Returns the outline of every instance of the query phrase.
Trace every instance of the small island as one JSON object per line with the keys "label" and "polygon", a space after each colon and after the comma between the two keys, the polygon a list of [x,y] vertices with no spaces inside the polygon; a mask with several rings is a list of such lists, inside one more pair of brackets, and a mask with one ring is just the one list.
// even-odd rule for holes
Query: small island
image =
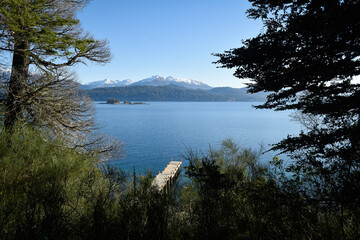
{"label": "small island", "polygon": [[121,102],[119,100],[115,98],[111,98],[110,100],[109,98],[105,104],[121,104],[128,105],[132,105],[147,104],[143,102],[135,102],[127,101],[123,101],[123,103],[119,103]]}
{"label": "small island", "polygon": [[117,98],[111,98],[113,99],[108,99],[107,102],[107,104],[119,104],[120,103],[119,100],[115,99]]}
{"label": "small island", "polygon": [[140,102],[133,102],[133,103],[129,101],[124,101],[123,104],[132,105],[133,104],[137,105],[135,104],[144,104],[146,103]]}

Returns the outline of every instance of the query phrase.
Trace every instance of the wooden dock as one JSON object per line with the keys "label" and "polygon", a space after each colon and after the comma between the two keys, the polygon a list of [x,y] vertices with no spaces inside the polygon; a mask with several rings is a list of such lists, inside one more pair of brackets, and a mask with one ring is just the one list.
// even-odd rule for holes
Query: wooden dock
{"label": "wooden dock", "polygon": [[172,161],[172,159],[162,172],[159,172],[154,179],[152,184],[157,187],[158,190],[161,191],[169,192],[172,186],[176,181],[181,172],[182,162],[180,161]]}

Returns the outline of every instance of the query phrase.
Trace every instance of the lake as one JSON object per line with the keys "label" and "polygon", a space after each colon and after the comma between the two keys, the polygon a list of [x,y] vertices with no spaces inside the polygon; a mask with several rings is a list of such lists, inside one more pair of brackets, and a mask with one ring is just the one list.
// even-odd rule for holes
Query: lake
{"label": "lake", "polygon": [[[242,147],[249,147],[259,151],[261,144],[266,150],[272,144],[284,138],[289,134],[298,134],[301,128],[299,123],[290,121],[289,112],[275,112],[271,110],[258,110],[251,107],[261,103],[247,102],[150,102],[145,105],[114,105],[95,102],[97,123],[102,126],[102,131],[113,137],[120,139],[125,145],[126,158],[112,160],[111,163],[123,169],[130,170],[134,168],[139,172],[143,172],[149,169],[156,173],[164,168],[171,159],[180,161],[180,156],[186,153],[186,148],[191,148],[199,152],[207,152],[209,147],[218,148],[224,139],[231,138]],[[271,160],[275,154],[270,152],[262,155],[260,160],[265,162]]]}

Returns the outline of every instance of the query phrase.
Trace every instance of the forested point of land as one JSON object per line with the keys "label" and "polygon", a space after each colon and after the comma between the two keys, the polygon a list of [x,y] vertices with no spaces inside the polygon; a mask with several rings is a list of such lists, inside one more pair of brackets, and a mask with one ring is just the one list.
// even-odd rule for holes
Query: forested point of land
{"label": "forested point of land", "polygon": [[[257,36],[243,41],[239,47],[214,55],[218,57],[217,66],[234,70],[234,76],[253,80],[247,86],[251,93],[268,93],[266,100],[255,108],[279,111],[293,110],[293,118],[304,126],[298,136],[289,136],[270,148],[284,154],[291,160],[286,162],[276,155],[267,165],[258,161],[263,149],[256,151],[240,147],[230,139],[225,139],[219,149],[210,148],[206,153],[198,154],[190,148],[183,156],[189,162],[183,171],[188,180],[176,185],[167,193],[160,192],[152,184],[154,175],[150,172],[139,176],[135,170],[129,173],[109,166],[106,162],[113,157],[119,158],[123,153],[121,142],[99,133],[94,117],[94,108],[90,99],[79,93],[76,76],[71,70],[74,65],[90,62],[104,64],[112,60],[107,41],[99,41],[81,29],[76,14],[88,4],[89,0],[0,0],[0,60],[0,68],[11,69],[9,78],[0,75],[0,86],[3,100],[0,105],[0,239],[210,239],[360,239],[360,85],[352,80],[360,74],[360,2],[348,0],[321,1],[317,0],[287,1],[249,0],[253,6],[246,12],[249,18],[263,21],[263,29]],[[194,97],[200,99],[210,93],[186,92],[178,89],[170,89],[177,98]],[[152,89],[150,96],[159,97],[167,87]],[[225,89],[211,90],[220,96]]]}

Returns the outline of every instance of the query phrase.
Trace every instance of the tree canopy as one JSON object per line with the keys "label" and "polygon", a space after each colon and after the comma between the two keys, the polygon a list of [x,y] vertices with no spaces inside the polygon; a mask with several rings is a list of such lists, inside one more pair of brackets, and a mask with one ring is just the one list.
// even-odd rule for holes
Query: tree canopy
{"label": "tree canopy", "polygon": [[225,68],[235,68],[234,76],[241,78],[249,78],[253,80],[248,86],[248,90],[253,93],[263,91],[270,92],[265,103],[256,107],[279,110],[298,110],[297,119],[304,123],[307,129],[301,132],[299,136],[290,136],[274,146],[273,149],[289,153],[297,161],[291,167],[304,178],[312,179],[317,184],[312,185],[312,189],[317,189],[320,194],[318,199],[328,202],[346,202],[350,203],[359,202],[359,194],[360,175],[360,84],[353,82],[354,77],[360,74],[360,2],[351,0],[333,0],[329,1],[313,0],[290,1],[286,0],[250,0],[253,7],[247,11],[249,17],[255,19],[262,19],[264,26],[263,32],[253,38],[244,40],[242,46],[216,55],[220,58],[216,63]]}
{"label": "tree canopy", "polygon": [[5,0],[0,2],[0,56],[4,59],[10,55],[11,61],[6,67],[11,68],[10,78],[3,80],[6,92],[4,123],[5,128],[11,128],[18,121],[51,130],[55,136],[60,135],[74,136],[79,133],[89,132],[94,125],[91,102],[79,97],[76,88],[75,75],[67,68],[76,64],[89,62],[107,63],[111,57],[107,42],[94,39],[89,33],[84,33],[80,28],[79,21],[76,17],[76,13],[84,7],[90,1],[84,0]]}

